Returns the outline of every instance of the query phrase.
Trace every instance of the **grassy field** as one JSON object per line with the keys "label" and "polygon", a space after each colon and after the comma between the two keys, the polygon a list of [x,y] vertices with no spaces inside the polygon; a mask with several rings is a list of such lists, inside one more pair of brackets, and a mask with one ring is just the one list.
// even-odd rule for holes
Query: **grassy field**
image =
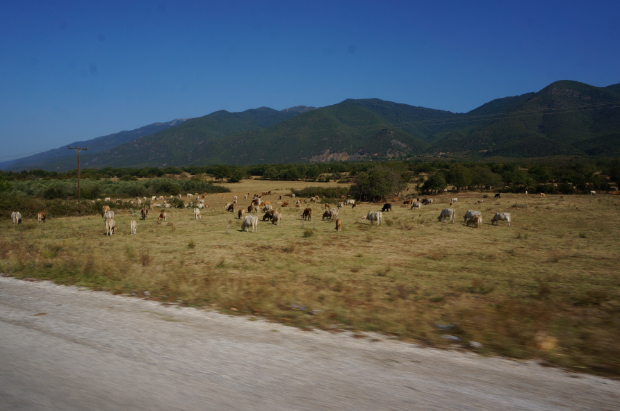
{"label": "grassy field", "polygon": [[[298,209],[283,208],[283,226],[260,221],[257,233],[241,232],[237,217],[224,211],[223,205],[238,194],[241,207],[250,204],[241,195],[274,190],[266,199],[276,203],[279,195],[310,185],[343,186],[333,183],[247,181],[229,186],[233,193],[208,195],[202,220],[194,220],[191,210],[168,209],[168,221],[159,223],[154,209],[145,222],[139,220],[138,210],[119,210],[115,219],[120,230],[112,237],[105,236],[101,217],[53,218],[43,225],[27,219],[18,229],[3,221],[0,239],[0,271],[18,277],[48,278],[58,283],[82,285],[118,293],[134,293],[143,297],[221,310],[227,313],[259,316],[307,329],[353,330],[361,337],[363,331],[377,331],[434,346],[454,346],[517,358],[542,358],[546,363],[606,375],[620,375],[620,198],[615,196],[533,196],[502,194],[501,200],[485,199],[483,204],[474,205],[484,194],[459,193],[456,224],[438,223],[437,217],[453,195],[435,196],[436,204],[415,212],[395,201],[392,212],[384,213],[385,223],[379,228],[359,219],[369,211],[379,210],[382,204],[366,204],[340,210],[344,231],[336,232],[334,223],[320,220],[325,206],[313,203],[313,221],[303,223]],[[484,218],[481,229],[464,226],[462,217],[467,209],[481,210]],[[489,224],[494,212],[512,212],[513,226]],[[138,221],[137,235],[129,235],[129,220]],[[526,204],[528,208],[510,208],[514,203]]]}

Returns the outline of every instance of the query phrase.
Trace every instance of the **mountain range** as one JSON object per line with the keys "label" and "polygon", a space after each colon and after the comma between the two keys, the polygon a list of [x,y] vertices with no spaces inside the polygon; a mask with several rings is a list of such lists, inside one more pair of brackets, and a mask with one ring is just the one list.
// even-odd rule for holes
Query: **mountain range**
{"label": "mountain range", "polygon": [[[279,111],[264,107],[237,113],[218,111],[202,117],[166,123],[155,123],[161,128],[156,130],[153,125],[76,144],[88,145],[89,151],[82,156],[82,165],[89,168],[204,165],[218,163],[244,165],[263,163],[286,163],[445,156],[474,160],[504,157],[520,158],[553,156],[620,157],[620,84],[603,87],[595,87],[580,82],[564,80],[553,83],[539,91],[493,100],[464,114],[413,106],[375,99],[349,99],[334,105],[318,108],[299,106]],[[9,165],[0,162],[0,168],[13,170],[38,168],[61,171],[75,168],[75,155],[67,157],[61,155],[64,148],[14,161]],[[103,149],[90,150],[96,144]]]}

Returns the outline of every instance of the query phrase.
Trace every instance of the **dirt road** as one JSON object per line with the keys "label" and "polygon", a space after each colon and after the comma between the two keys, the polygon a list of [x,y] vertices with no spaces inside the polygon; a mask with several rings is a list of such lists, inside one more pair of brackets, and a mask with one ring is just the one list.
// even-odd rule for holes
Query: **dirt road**
{"label": "dirt road", "polygon": [[0,410],[342,410],[620,410],[620,382],[591,376],[571,374],[558,369],[496,358],[483,358],[472,354],[423,348],[382,338],[378,341],[352,338],[349,333],[303,332],[291,327],[199,310],[162,305],[148,301],[54,285],[46,282],[35,283],[0,277]]}

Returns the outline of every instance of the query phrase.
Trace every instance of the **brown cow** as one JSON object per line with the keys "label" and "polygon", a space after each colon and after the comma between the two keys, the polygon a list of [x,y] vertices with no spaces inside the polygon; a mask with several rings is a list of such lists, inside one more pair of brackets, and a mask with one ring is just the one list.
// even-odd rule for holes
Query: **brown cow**
{"label": "brown cow", "polygon": [[288,207],[289,203],[290,202],[286,201],[282,204],[282,207]]}
{"label": "brown cow", "polygon": [[306,217],[308,221],[311,221],[312,209],[310,208],[306,208],[303,212],[302,216],[301,214],[303,220],[306,220]]}
{"label": "brown cow", "polygon": [[234,203],[230,203],[226,205],[226,211],[233,212],[234,212],[235,206],[235,204]]}
{"label": "brown cow", "polygon": [[102,207],[102,218],[104,218],[106,213],[109,211],[110,211],[110,207],[106,205]]}
{"label": "brown cow", "polygon": [[275,214],[276,212],[276,210],[272,209],[270,210],[268,210],[264,215],[262,221],[264,221],[271,220]]}
{"label": "brown cow", "polygon": [[331,208],[329,203],[325,203],[325,209],[330,209]]}
{"label": "brown cow", "polygon": [[141,219],[144,220],[145,220],[148,214],[148,209],[144,208],[142,208],[141,211]]}
{"label": "brown cow", "polygon": [[37,215],[38,223],[45,222],[46,220],[46,213],[44,212],[38,212]]}
{"label": "brown cow", "polygon": [[337,219],[336,222],[336,227],[335,227],[337,231],[342,231],[342,221],[341,219]]}
{"label": "brown cow", "polygon": [[238,212],[238,217],[240,220],[243,216],[245,212],[245,209],[240,209]]}
{"label": "brown cow", "polygon": [[166,219],[167,215],[165,211],[164,211],[162,212],[161,212],[159,217],[158,220],[159,221],[163,219],[164,221],[168,221]]}

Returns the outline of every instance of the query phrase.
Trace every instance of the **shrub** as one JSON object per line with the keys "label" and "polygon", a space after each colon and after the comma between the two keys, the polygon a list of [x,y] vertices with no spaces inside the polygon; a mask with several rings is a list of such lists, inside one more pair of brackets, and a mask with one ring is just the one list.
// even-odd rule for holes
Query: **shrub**
{"label": "shrub", "polygon": [[310,229],[305,229],[303,235],[304,238],[309,238],[313,236],[314,236],[315,233],[314,230]]}

